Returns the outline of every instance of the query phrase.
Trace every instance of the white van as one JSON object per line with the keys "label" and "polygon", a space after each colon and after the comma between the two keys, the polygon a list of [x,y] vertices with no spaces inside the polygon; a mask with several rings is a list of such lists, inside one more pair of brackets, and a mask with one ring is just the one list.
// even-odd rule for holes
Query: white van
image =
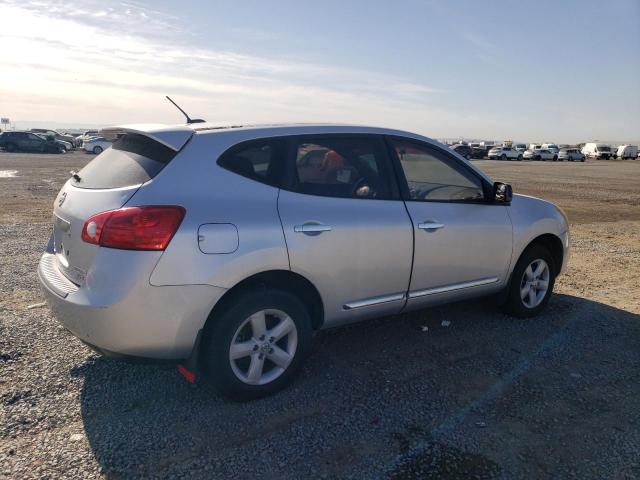
{"label": "white van", "polygon": [[604,159],[608,159],[612,157],[612,153],[610,145],[602,143],[586,143],[581,151],[586,157],[591,158]]}
{"label": "white van", "polygon": [[538,150],[542,148],[540,144],[530,144],[528,149],[532,151]]}
{"label": "white van", "polygon": [[633,145],[620,145],[617,150],[617,158],[625,159],[626,158],[636,158],[638,155],[638,147]]}
{"label": "white van", "polygon": [[542,144],[542,149],[550,150],[551,151],[556,154],[559,153],[559,147],[557,144],[549,143],[544,143],[546,144]]}

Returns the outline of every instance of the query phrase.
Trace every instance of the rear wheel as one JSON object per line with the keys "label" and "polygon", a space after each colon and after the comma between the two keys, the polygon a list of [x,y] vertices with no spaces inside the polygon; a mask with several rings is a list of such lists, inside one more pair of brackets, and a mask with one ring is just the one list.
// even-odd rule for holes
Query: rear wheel
{"label": "rear wheel", "polygon": [[235,297],[216,318],[211,318],[204,331],[201,355],[201,361],[206,379],[219,393],[236,400],[245,401],[270,395],[285,387],[294,377],[300,368],[311,346],[312,334],[311,322],[308,311],[297,297],[285,291],[275,290],[248,291]]}
{"label": "rear wheel", "polygon": [[521,154],[519,155],[518,155],[517,159],[518,161],[522,161],[523,159],[523,155]]}
{"label": "rear wheel", "polygon": [[502,154],[500,158],[502,161],[506,161],[507,160],[507,156],[504,154]]}
{"label": "rear wheel", "polygon": [[555,280],[556,270],[551,254],[546,248],[540,245],[533,245],[524,252],[517,263],[512,275],[505,307],[510,314],[519,317],[531,317],[540,313],[548,302],[552,292]]}

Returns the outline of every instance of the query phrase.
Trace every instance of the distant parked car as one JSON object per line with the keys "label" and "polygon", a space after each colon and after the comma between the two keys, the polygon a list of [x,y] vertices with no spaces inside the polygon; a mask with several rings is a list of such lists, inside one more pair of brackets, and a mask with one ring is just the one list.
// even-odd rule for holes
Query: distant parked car
{"label": "distant parked car", "polygon": [[475,159],[482,159],[486,157],[488,152],[487,148],[478,144],[478,146],[472,147],[471,152],[470,158]]}
{"label": "distant parked car", "polygon": [[520,143],[514,145],[515,150],[516,150],[521,153],[525,153],[523,152],[527,150],[527,148],[526,144]]}
{"label": "distant parked car", "polygon": [[610,145],[602,143],[586,143],[581,151],[587,158],[606,159],[612,158],[612,154]]}
{"label": "distant parked car", "polygon": [[86,152],[90,152],[95,154],[99,154],[108,148],[113,144],[108,140],[103,137],[93,137],[87,141],[83,142],[83,147]]}
{"label": "distant parked car", "polygon": [[559,151],[557,160],[562,161],[566,160],[569,161],[578,161],[585,162],[585,155],[581,153],[579,149],[575,148],[564,148]]}
{"label": "distant parked car", "polygon": [[488,151],[488,158],[491,159],[509,160],[513,159],[518,160],[522,160],[523,157],[522,154],[510,146],[504,146],[500,147],[495,147]]}
{"label": "distant parked car", "polygon": [[551,160],[556,161],[558,157],[555,153],[545,149],[540,148],[534,150],[530,149],[524,152],[523,157],[524,159],[537,160]]}
{"label": "distant parked car", "polygon": [[37,134],[42,135],[46,137],[52,137],[56,140],[58,140],[66,142],[73,148],[80,146],[80,142],[76,138],[71,135],[66,135],[51,129],[31,129],[30,131]]}
{"label": "distant parked car", "polygon": [[465,158],[468,159],[471,157],[472,149],[470,146],[463,144],[458,144],[450,147],[448,148],[450,148]]}
{"label": "distant parked car", "polygon": [[62,153],[66,152],[68,143],[50,139],[32,132],[20,131],[11,131],[0,134],[0,148],[10,152],[30,152],[53,153]]}
{"label": "distant parked car", "polygon": [[542,149],[544,149],[548,150],[556,154],[558,154],[560,149],[558,145],[556,144],[548,143],[540,145]]}
{"label": "distant parked car", "polygon": [[617,153],[617,157],[622,159],[631,158],[636,158],[638,155],[638,147],[631,145],[622,145],[618,147]]}
{"label": "distant parked car", "polygon": [[96,130],[91,130],[83,132],[83,134],[76,136],[76,138],[80,143],[81,144],[90,139],[94,137],[100,136],[98,131]]}

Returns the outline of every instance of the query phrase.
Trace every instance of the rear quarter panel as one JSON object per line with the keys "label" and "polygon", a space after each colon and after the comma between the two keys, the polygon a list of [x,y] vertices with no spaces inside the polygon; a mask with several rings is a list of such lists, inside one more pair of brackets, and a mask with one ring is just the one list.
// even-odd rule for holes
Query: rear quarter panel
{"label": "rear quarter panel", "polygon": [[[270,270],[289,270],[289,264],[286,246],[277,210],[278,189],[245,178],[219,167],[216,162],[220,154],[236,143],[243,140],[248,132],[227,132],[223,133],[195,135],[179,154],[160,174],[138,191],[127,205],[173,204],[185,207],[186,215],[176,234],[162,256],[150,278],[151,284],[157,286],[198,284],[229,288],[255,273]],[[198,229],[200,225],[213,223],[234,224],[238,231],[238,249],[232,253],[222,254],[205,254],[198,247]]]}

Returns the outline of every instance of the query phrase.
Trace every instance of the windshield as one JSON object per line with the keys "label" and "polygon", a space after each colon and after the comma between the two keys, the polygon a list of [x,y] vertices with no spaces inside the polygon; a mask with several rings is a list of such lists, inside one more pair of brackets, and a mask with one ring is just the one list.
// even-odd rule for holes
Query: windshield
{"label": "windshield", "polygon": [[606,152],[610,152],[610,147],[608,146],[597,146],[596,149],[597,151]]}

